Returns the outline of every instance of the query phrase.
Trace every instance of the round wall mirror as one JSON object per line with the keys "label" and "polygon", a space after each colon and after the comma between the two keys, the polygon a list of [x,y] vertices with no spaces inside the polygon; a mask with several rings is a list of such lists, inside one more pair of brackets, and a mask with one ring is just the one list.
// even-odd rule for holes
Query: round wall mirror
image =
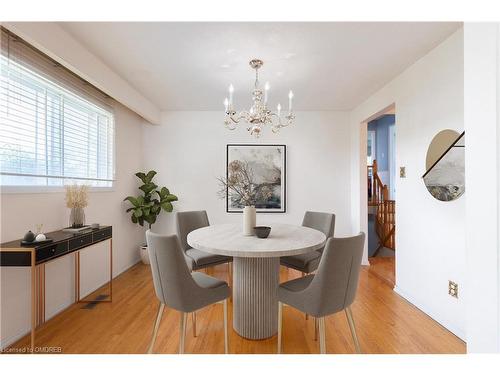
{"label": "round wall mirror", "polygon": [[438,133],[432,140],[428,148],[426,159],[426,171],[423,177],[424,182],[427,189],[433,197],[441,201],[452,201],[460,197],[465,191],[465,167],[464,163],[465,157],[465,133],[459,133],[453,130],[447,129]]}

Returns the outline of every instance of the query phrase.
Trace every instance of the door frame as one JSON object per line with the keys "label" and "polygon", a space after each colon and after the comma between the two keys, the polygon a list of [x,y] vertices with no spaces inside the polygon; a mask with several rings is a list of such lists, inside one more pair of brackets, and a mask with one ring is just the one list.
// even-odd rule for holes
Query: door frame
{"label": "door frame", "polygon": [[[370,139],[372,144],[371,150],[372,160],[372,166],[373,164],[373,160],[376,160],[376,152],[377,148],[376,139],[376,130],[367,130],[367,143]],[[368,159],[368,154],[367,157]]]}
{"label": "door frame", "polygon": [[389,125],[388,134],[388,141],[389,173],[389,179],[390,197],[391,201],[396,199],[396,185],[395,187],[396,179],[396,123]]}

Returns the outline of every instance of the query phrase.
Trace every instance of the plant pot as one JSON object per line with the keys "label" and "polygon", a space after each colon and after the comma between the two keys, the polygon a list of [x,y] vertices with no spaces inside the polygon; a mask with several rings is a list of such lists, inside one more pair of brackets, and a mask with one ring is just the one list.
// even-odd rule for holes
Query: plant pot
{"label": "plant pot", "polygon": [[149,254],[148,253],[148,249],[147,245],[142,245],[144,246],[140,246],[140,256],[143,264],[148,265],[150,264]]}
{"label": "plant pot", "polygon": [[243,210],[243,232],[245,236],[251,236],[255,234],[255,232],[254,228],[256,225],[256,210],[254,206],[245,206]]}

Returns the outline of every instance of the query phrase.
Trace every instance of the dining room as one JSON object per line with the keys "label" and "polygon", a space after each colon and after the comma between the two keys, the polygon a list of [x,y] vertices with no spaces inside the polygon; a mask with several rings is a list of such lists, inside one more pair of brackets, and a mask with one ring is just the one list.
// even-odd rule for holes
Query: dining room
{"label": "dining room", "polygon": [[[465,115],[468,96],[463,87],[483,70],[479,61],[473,70],[464,69],[465,62],[478,57],[475,47],[499,30],[461,22],[218,22],[8,21],[1,24],[0,167],[1,208],[0,285],[1,291],[0,352],[6,354],[140,354],[147,361],[168,358],[165,354],[272,354],[281,359],[286,354],[350,354],[352,358],[365,358],[367,354],[460,354],[493,351],[497,330],[483,327],[495,325],[494,299],[483,302],[484,322],[469,301],[479,300],[479,279],[495,274],[479,272],[485,261],[470,262],[471,243],[477,250],[476,203],[480,200],[477,151],[470,158],[469,139],[476,151],[482,135]],[[370,123],[389,107],[395,135],[391,192],[397,192],[398,209],[391,218],[395,223],[392,283],[377,273],[369,258],[367,143]],[[382,194],[372,206],[381,211],[390,197]],[[495,245],[484,249],[493,260]],[[491,45],[483,50],[484,60],[489,55]]]}

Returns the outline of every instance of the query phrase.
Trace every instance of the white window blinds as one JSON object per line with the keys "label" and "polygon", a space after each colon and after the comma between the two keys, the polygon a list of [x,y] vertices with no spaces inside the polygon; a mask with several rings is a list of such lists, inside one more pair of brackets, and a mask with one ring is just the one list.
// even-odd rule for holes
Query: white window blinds
{"label": "white window blinds", "polygon": [[0,113],[0,186],[60,186],[70,183],[77,183],[100,187],[111,187],[114,179],[114,116],[107,96],[45,55],[3,28],[1,32]]}

